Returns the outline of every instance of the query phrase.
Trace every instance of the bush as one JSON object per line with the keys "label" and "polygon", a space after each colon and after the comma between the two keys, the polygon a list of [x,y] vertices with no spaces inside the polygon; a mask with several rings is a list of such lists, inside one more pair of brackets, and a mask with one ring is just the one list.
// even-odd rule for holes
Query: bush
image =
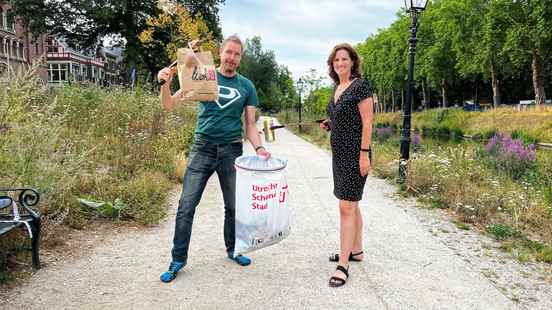
{"label": "bush", "polygon": [[495,128],[491,128],[493,129],[487,129],[482,131],[480,137],[482,138],[480,139],[486,140],[490,139],[495,136],[499,134],[498,130]]}
{"label": "bush", "polygon": [[49,89],[33,76],[23,75],[12,81],[0,90],[0,180],[0,187],[15,187],[30,186],[38,189],[42,199],[39,207],[44,216],[46,242],[54,226],[63,222],[79,229],[90,219],[94,218],[93,213],[79,205],[75,198],[84,197],[113,204],[118,198],[122,199],[119,205],[126,205],[123,218],[151,224],[162,218],[163,213],[159,209],[163,205],[168,182],[174,174],[175,158],[178,153],[186,152],[192,139],[195,122],[195,109],[183,106],[174,112],[166,113],[160,106],[158,96],[141,89],[132,92],[120,89],[102,89],[92,85],[65,85],[59,88]]}
{"label": "bush", "polygon": [[374,129],[374,135],[375,139],[381,142],[383,142],[387,140],[392,137],[395,132],[395,131],[393,128],[389,127],[379,127]]}
{"label": "bush", "polygon": [[517,140],[521,140],[524,144],[528,145],[530,144],[534,144],[538,143],[538,139],[529,134],[525,131],[522,129],[517,129],[511,132],[511,138]]}
{"label": "bush", "polygon": [[144,171],[139,173],[131,180],[126,183],[121,185],[121,198],[128,206],[122,210],[123,217],[133,220],[146,225],[156,224],[166,216],[165,199],[171,188],[171,183],[164,174],[156,172],[148,172]]}
{"label": "bush", "polygon": [[520,139],[512,139],[511,137],[503,135],[494,135],[485,146],[483,152],[481,153],[487,161],[497,169],[502,169],[508,173],[513,179],[519,179],[527,173],[531,169],[535,168],[536,160],[536,149],[534,144],[531,144],[526,147]]}
{"label": "bush", "polygon": [[505,240],[505,239],[513,237],[517,235],[517,233],[511,226],[503,224],[492,224],[488,226],[487,225],[486,231],[492,235],[498,240]]}

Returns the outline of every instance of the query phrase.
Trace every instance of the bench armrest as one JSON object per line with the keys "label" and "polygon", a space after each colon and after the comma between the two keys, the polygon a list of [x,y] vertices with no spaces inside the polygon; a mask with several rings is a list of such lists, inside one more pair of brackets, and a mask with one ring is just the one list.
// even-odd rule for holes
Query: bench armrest
{"label": "bench armrest", "polygon": [[9,194],[13,192],[19,192],[18,201],[19,205],[23,207],[25,211],[27,211],[32,218],[36,219],[40,219],[40,213],[32,209],[31,207],[39,203],[40,197],[39,193],[35,189],[29,188],[18,188],[14,189],[0,189],[0,192],[4,192],[8,195],[1,198],[7,197],[13,201],[13,198]]}

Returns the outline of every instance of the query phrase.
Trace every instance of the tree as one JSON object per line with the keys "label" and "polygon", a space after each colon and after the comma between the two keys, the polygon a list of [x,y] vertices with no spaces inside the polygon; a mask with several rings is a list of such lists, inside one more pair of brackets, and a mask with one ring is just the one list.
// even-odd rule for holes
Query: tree
{"label": "tree", "polygon": [[550,0],[519,0],[515,1],[507,0],[498,0],[493,4],[496,6],[497,16],[503,23],[511,26],[504,30],[506,33],[506,41],[503,49],[503,53],[508,54],[511,62],[518,70],[522,70],[527,67],[530,61],[533,80],[533,85],[535,96],[535,102],[538,104],[544,104],[546,100],[544,85],[543,70],[543,58],[548,56],[552,42],[552,35],[550,29],[552,29],[552,9]]}
{"label": "tree", "polygon": [[333,87],[324,86],[317,89],[309,96],[311,101],[310,111],[314,113],[314,114],[318,116],[322,116],[326,114],[327,105],[331,99],[333,92]]}
{"label": "tree", "polygon": [[239,69],[240,73],[247,77],[253,82],[257,89],[261,109],[265,110],[277,111],[284,105],[294,99],[295,91],[289,70],[284,67],[280,67],[276,61],[274,52],[269,50],[263,50],[260,37],[257,36],[246,40],[244,51]]}
{"label": "tree", "polygon": [[[109,37],[125,45],[125,57],[128,63],[132,65],[143,61],[148,68],[152,68],[150,57],[159,56],[150,50],[144,50],[136,36],[148,28],[147,20],[160,16],[163,5],[185,5],[190,11],[190,21],[203,20],[203,16],[208,19],[206,28],[212,31],[216,39],[222,35],[218,21],[218,4],[222,4],[225,0],[209,0],[205,1],[191,0],[129,0],[124,1],[116,0],[11,0],[15,14],[21,17],[32,33],[36,35],[46,33],[56,36],[63,37],[70,46],[83,50],[94,51],[104,38]],[[170,34],[165,37],[170,38]]]}
{"label": "tree", "polygon": [[178,48],[187,47],[190,41],[196,39],[202,39],[201,49],[211,51],[216,59],[218,57],[217,46],[212,34],[209,30],[207,25],[200,17],[192,18],[192,16],[185,6],[178,4],[173,4],[170,10],[166,10],[157,17],[153,18],[148,18],[146,22],[147,27],[139,35],[139,40],[143,48],[142,53],[147,56],[143,59],[146,66],[153,76],[163,67],[175,60]]}
{"label": "tree", "polygon": [[199,18],[203,20],[206,24],[208,28],[212,33],[214,40],[221,42],[222,40],[222,30],[220,24],[218,13],[219,12],[218,5],[224,4],[225,0],[187,0],[182,2],[192,17],[193,18]]}
{"label": "tree", "polygon": [[159,11],[156,0],[131,0],[127,1],[105,0],[90,1],[86,0],[66,0],[62,1],[52,0],[12,0],[16,15],[20,16],[34,34],[46,33],[65,38],[68,44],[79,49],[93,51],[98,45],[101,39],[107,36],[114,36],[124,40],[126,57],[133,63],[140,59],[140,46],[136,38],[136,34],[141,32],[145,28],[147,18],[158,15]]}

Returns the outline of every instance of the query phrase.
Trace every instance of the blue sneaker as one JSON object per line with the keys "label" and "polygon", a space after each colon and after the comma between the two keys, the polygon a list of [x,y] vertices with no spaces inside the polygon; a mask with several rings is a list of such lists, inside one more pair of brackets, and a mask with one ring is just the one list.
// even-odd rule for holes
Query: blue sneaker
{"label": "blue sneaker", "polygon": [[229,258],[237,263],[242,266],[246,266],[251,264],[251,259],[245,256],[241,255],[241,254],[236,257],[233,257],[233,253],[231,252],[227,254]]}
{"label": "blue sneaker", "polygon": [[170,264],[168,271],[164,272],[160,277],[160,280],[165,283],[166,283],[170,282],[176,278],[177,274],[185,265],[183,262],[173,261]]}

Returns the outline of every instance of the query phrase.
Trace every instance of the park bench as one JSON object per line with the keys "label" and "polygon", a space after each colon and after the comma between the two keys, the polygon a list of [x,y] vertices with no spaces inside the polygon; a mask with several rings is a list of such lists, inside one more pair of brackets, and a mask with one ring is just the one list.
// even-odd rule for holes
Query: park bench
{"label": "park bench", "polygon": [[22,228],[26,230],[32,242],[32,261],[34,269],[40,269],[39,251],[40,231],[41,222],[39,212],[30,208],[39,202],[39,194],[35,189],[23,188],[21,189],[0,189],[0,236],[4,235],[16,228]]}

